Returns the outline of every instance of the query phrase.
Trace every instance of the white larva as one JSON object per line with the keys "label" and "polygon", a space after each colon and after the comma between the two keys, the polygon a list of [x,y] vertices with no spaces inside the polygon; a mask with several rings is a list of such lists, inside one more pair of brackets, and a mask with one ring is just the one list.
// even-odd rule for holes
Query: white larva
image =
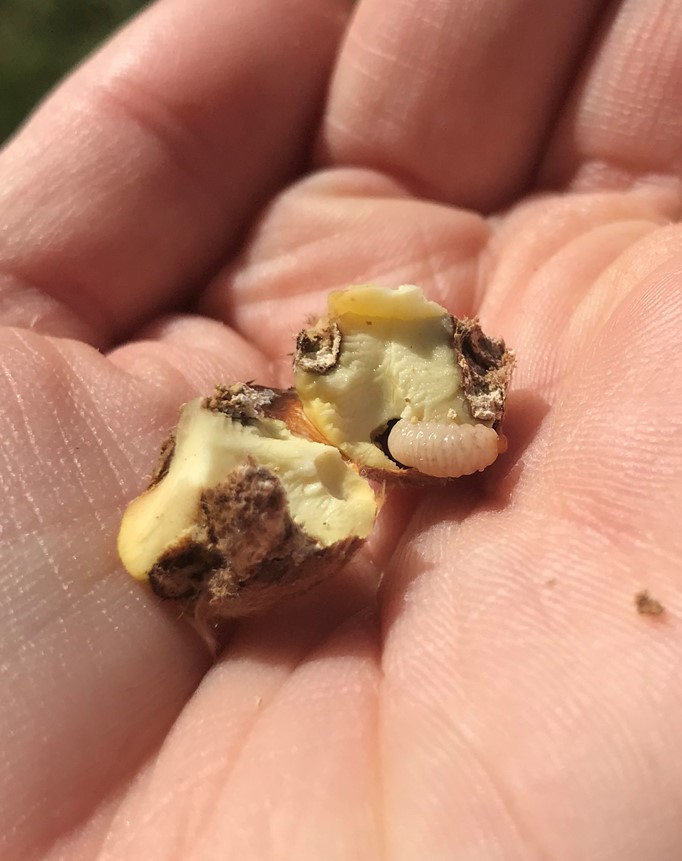
{"label": "white larva", "polygon": [[493,463],[504,446],[504,440],[493,429],[481,424],[448,424],[432,422],[417,422],[401,419],[392,427],[387,440],[387,445],[392,457],[402,465],[415,468],[425,475],[444,478],[449,477],[454,478],[475,473],[484,469]]}

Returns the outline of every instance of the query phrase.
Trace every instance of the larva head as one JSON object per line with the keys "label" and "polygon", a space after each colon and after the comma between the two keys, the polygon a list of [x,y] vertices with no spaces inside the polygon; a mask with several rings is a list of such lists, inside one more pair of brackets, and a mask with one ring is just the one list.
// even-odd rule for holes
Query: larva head
{"label": "larva head", "polygon": [[193,612],[200,606],[202,616],[227,617],[252,612],[306,589],[338,570],[369,535],[377,513],[377,502],[370,486],[341,456],[336,449],[320,441],[301,413],[296,395],[242,384],[218,390],[212,398],[195,400],[184,407],[173,437],[165,447],[150,488],[126,509],[119,535],[119,553],[127,570],[137,579],[149,580],[154,591],[162,597],[177,599]]}
{"label": "larva head", "polygon": [[435,427],[482,423],[499,431],[514,360],[502,341],[487,338],[476,320],[456,320],[443,307],[426,299],[418,287],[406,285],[394,290],[367,285],[350,288],[330,294],[327,317],[298,335],[295,359],[295,386],[306,415],[324,438],[364,469],[387,478],[413,473],[393,458],[386,442],[393,426],[399,421]]}

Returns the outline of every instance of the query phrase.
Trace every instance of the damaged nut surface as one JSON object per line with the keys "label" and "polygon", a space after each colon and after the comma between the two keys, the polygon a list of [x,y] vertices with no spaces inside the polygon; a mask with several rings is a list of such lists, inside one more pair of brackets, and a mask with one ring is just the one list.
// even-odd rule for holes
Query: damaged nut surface
{"label": "damaged nut surface", "polygon": [[[427,476],[454,477],[486,468],[506,446],[498,434],[514,361],[504,342],[484,335],[477,320],[455,319],[443,307],[426,299],[418,288],[409,284],[393,290],[368,285],[350,288],[330,294],[328,316],[299,335],[295,360],[295,385],[307,416],[322,436],[357,464],[384,477],[405,473],[408,466]],[[312,345],[321,344],[319,367]],[[475,434],[463,429],[479,426]]]}
{"label": "damaged nut surface", "polygon": [[305,590],[339,570],[368,537],[374,525],[382,493],[366,479],[419,482],[454,478],[487,468],[507,446],[500,431],[514,360],[503,341],[484,335],[477,320],[455,318],[411,284],[393,290],[371,286],[353,287],[330,294],[327,316],[298,335],[294,361],[295,389],[281,391],[254,385],[219,386],[211,397],[192,401],[182,409],[178,425],[165,444],[148,489],[126,509],[119,534],[119,554],[127,570],[138,580],[147,580],[158,596],[175,600],[200,619],[245,615]]}
{"label": "damaged nut surface", "polygon": [[240,615],[273,603],[284,595],[302,591],[341,567],[372,530],[378,506],[370,485],[353,470],[336,449],[291,431],[282,416],[295,415],[293,395],[242,385],[219,390],[212,398],[195,400],[183,408],[170,455],[166,447],[163,475],[125,511],[119,538],[119,552],[126,569],[137,579],[148,579],[159,596],[178,599],[194,610],[198,601],[208,615]]}

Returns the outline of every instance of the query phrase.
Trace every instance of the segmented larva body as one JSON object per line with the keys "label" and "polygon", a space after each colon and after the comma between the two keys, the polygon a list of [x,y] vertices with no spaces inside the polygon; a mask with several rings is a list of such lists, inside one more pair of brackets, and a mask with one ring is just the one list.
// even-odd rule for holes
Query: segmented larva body
{"label": "segmented larva body", "polygon": [[412,467],[429,476],[445,478],[454,478],[475,473],[484,469],[493,463],[504,446],[504,441],[493,429],[481,424],[448,424],[432,422],[413,422],[401,419],[392,427],[387,440],[387,446],[393,458],[406,467]]}

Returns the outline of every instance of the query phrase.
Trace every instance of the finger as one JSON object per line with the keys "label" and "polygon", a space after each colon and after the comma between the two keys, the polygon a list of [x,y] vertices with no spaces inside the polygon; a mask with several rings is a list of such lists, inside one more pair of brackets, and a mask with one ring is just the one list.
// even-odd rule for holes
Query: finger
{"label": "finger", "polygon": [[282,195],[260,221],[239,259],[216,278],[202,304],[203,311],[228,321],[269,356],[281,360],[292,350],[295,335],[310,317],[324,313],[328,290],[369,281],[393,287],[403,283],[418,283],[432,298],[458,313],[472,312],[478,281],[478,258],[489,236],[489,228],[480,217],[448,207],[414,200],[398,184],[372,172],[346,169],[326,172],[312,177]]}
{"label": "finger", "polygon": [[[386,848],[397,857],[464,855],[473,847],[492,858],[598,857],[608,845],[614,858],[675,857],[681,827],[674,811],[682,794],[682,771],[668,753],[682,730],[682,698],[675,682],[682,631],[679,624],[682,490],[678,479],[682,465],[682,403],[671,395],[682,371],[677,332],[682,323],[680,227],[653,230],[621,223],[632,247],[618,249],[616,235],[598,227],[581,237],[582,255],[569,245],[543,266],[546,292],[551,287],[566,316],[564,340],[552,329],[540,355],[524,361],[524,352],[537,350],[539,324],[521,322],[548,309],[518,287],[512,325],[517,331],[523,386],[549,392],[542,368],[556,350],[568,360],[554,379],[550,410],[509,479],[489,497],[479,494],[477,511],[462,501],[462,492],[425,499],[418,518],[407,530],[383,582],[381,599],[386,637],[382,723],[386,820],[396,824]],[[645,586],[668,607],[665,621],[638,617],[633,598]],[[590,289],[574,289],[575,264],[581,256],[585,261],[577,279],[589,278]],[[578,822],[571,811],[590,809]]]}
{"label": "finger", "polygon": [[682,4],[677,0],[647,0],[643,2],[625,2],[614,4],[612,13],[604,24],[580,78],[560,119],[540,177],[541,185],[556,188],[570,186],[581,189],[604,187],[625,189],[641,178],[678,189],[682,171],[682,154],[679,143],[681,118],[679,94],[682,90]]}
{"label": "finger", "polygon": [[[0,730],[5,742],[0,780],[0,857],[27,858],[45,852],[58,835],[72,831],[154,751],[207,668],[208,656],[196,635],[181,618],[124,573],[116,555],[116,537],[123,508],[144,486],[164,438],[176,421],[179,403],[211,388],[215,380],[232,378],[249,356],[244,343],[214,322],[201,332],[196,319],[188,324],[204,351],[183,348],[181,323],[168,333],[169,343],[132,345],[109,361],[92,348],[64,339],[50,339],[20,330],[0,330],[0,431],[0,486],[5,512],[1,533],[0,648],[1,701]],[[254,360],[250,377],[267,370]],[[218,350],[212,360],[207,350]]]}
{"label": "finger", "polygon": [[[587,519],[597,500],[612,492],[611,484],[632,483],[616,492],[591,519],[592,527],[601,534],[612,532],[612,522],[620,520],[622,531],[636,534],[644,517],[656,518],[665,493],[676,494],[665,482],[675,474],[669,470],[677,445],[666,445],[666,434],[677,435],[676,405],[670,405],[664,394],[681,362],[670,339],[680,311],[680,292],[676,281],[682,264],[680,227],[654,218],[633,195],[595,194],[577,196],[573,222],[566,218],[566,200],[562,201],[564,244],[545,257],[527,254],[526,266],[534,259],[534,275],[527,279],[524,268],[518,267],[515,289],[508,283],[504,304],[488,306],[484,315],[497,322],[518,350],[514,386],[544,400],[549,411],[547,421],[515,470],[498,489],[505,495],[507,486],[517,492],[516,481],[532,478],[538,495],[556,497],[565,516],[569,507],[579,517]],[[661,431],[660,458],[646,448],[646,436]],[[663,486],[657,494],[643,489],[662,469]],[[554,230],[548,213],[547,229],[554,237],[562,232],[555,211]],[[675,541],[649,533],[649,537],[660,548]],[[587,462],[592,456],[605,458],[599,469]],[[498,275],[502,283],[512,277],[512,266]],[[524,233],[523,218],[515,226]],[[509,418],[515,422],[511,401]],[[570,503],[575,493],[581,502]],[[489,474],[494,484],[494,467]]]}
{"label": "finger", "polygon": [[[674,858],[681,835],[676,809],[682,794],[682,770],[669,753],[682,731],[682,698],[675,682],[680,645],[679,555],[659,574],[660,557],[619,549],[581,524],[543,513],[543,499],[536,504],[510,505],[497,517],[488,509],[463,524],[442,501],[407,533],[385,583],[397,587],[385,612],[384,693],[381,722],[385,822],[392,823],[386,843],[391,858],[482,856],[503,859],[605,857],[601,847],[613,847],[613,858],[636,861],[643,857]],[[636,614],[633,597],[645,581],[666,604],[670,621],[659,624]],[[591,811],[576,819],[574,810]],[[394,578],[402,568],[407,579]]]}
{"label": "finger", "polygon": [[[514,208],[507,216],[496,223],[494,235],[481,266],[485,283],[479,311],[484,325],[504,334],[509,345],[517,348],[518,362],[515,374],[515,387],[522,389],[528,386],[546,398],[555,398],[557,391],[556,384],[563,374],[570,373],[570,359],[563,351],[569,349],[567,326],[579,304],[609,266],[642,237],[669,223],[677,204],[672,195],[659,187],[628,194],[602,192],[572,196],[556,195],[532,198]],[[614,296],[620,296],[618,286],[614,285]]]}
{"label": "finger", "polygon": [[243,631],[231,645],[229,659],[217,666],[207,677],[145,781],[137,786],[113,819],[104,846],[110,857],[179,858],[194,861],[214,856],[216,846],[224,855],[248,859],[281,858],[372,861],[381,856],[381,819],[377,805],[376,694],[379,680],[376,618],[362,613],[340,624],[353,602],[340,592],[337,599],[309,602],[307,613],[286,613],[280,621],[272,617]]}
{"label": "finger", "polygon": [[155,4],[59,88],[0,157],[0,306],[6,322],[59,334],[83,333],[102,344],[120,337],[161,308],[177,305],[235,243],[246,223],[270,192],[300,164],[344,20],[344,4],[335,0],[300,0],[230,4],[212,0],[198,5],[188,0],[170,0]]}
{"label": "finger", "polygon": [[501,205],[524,188],[534,168],[545,137],[579,53],[602,3],[595,0],[567,0],[541,4],[516,0],[486,0],[482,3],[463,0],[430,0],[414,3],[363,0],[350,30],[335,73],[322,132],[322,158],[335,164],[371,166],[405,181],[417,193],[462,206],[488,210]]}
{"label": "finger", "polygon": [[276,385],[279,371],[264,359],[257,349],[228,327],[219,322],[202,317],[187,315],[176,315],[159,319],[139,333],[136,339],[108,353],[109,360],[138,379],[156,386],[162,385],[172,391],[174,400],[179,403],[200,393],[207,394],[218,384],[228,384],[256,379],[262,385]]}

